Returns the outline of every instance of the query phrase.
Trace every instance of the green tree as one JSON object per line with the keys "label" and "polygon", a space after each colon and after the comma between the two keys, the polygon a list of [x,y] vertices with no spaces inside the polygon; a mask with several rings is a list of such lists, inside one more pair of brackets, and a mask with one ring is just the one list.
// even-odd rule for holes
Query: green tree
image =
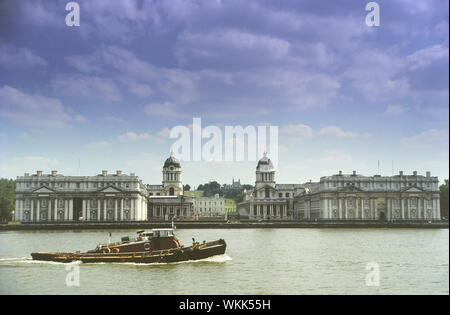
{"label": "green tree", "polygon": [[14,210],[15,198],[15,181],[11,179],[10,180],[1,178],[0,181],[0,221],[6,221],[11,220],[11,215]]}
{"label": "green tree", "polygon": [[187,184],[183,186],[183,190],[186,191],[190,191],[191,188],[189,184]]}
{"label": "green tree", "polygon": [[440,193],[440,204],[441,214],[441,218],[448,218],[449,214],[449,179],[445,179],[443,184],[439,187]]}

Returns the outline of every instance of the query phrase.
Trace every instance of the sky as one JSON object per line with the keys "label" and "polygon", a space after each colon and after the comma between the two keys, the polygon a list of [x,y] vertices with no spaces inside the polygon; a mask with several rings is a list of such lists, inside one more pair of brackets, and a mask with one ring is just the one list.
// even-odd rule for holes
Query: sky
{"label": "sky", "polygon": [[[79,0],[80,26],[66,26],[66,0],[2,0],[0,4],[0,177],[15,178],[29,172],[58,170],[59,174],[94,176],[103,170],[135,173],[147,184],[160,184],[162,179],[162,166],[176,140],[169,135],[175,126],[184,126],[192,130],[193,118],[201,118],[202,127],[214,126],[223,133],[225,126],[276,126],[278,131],[276,183],[302,183],[340,172],[362,174],[367,176],[417,172],[423,175],[428,170],[442,182],[449,175],[449,5],[445,0],[394,0],[378,1],[381,25],[369,27],[366,23],[366,1],[350,0],[319,1],[315,0],[125,0],[117,1]],[[183,183],[194,186],[213,180],[230,184],[233,178],[253,185],[257,160],[238,161],[181,160],[183,171]],[[209,139],[202,139],[203,148]]]}

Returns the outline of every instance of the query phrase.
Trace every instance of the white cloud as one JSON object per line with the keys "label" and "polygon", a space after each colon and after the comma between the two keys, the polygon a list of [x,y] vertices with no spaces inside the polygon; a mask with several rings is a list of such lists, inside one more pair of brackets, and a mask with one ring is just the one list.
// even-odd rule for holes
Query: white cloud
{"label": "white cloud", "polygon": [[59,99],[44,96],[37,94],[27,94],[7,85],[0,88],[0,117],[6,118],[23,125],[38,127],[68,127],[71,123],[83,121],[83,117],[80,115],[72,115],[71,110],[67,107],[65,107]]}
{"label": "white cloud", "polygon": [[396,115],[400,115],[406,112],[406,108],[404,106],[400,105],[397,105],[389,104],[385,111],[385,115],[392,116]]}
{"label": "white cloud", "polygon": [[124,142],[132,142],[143,141],[154,140],[158,140],[158,137],[152,135],[147,133],[143,133],[139,134],[135,132],[131,131],[117,137],[118,140]]}
{"label": "white cloud", "polygon": [[294,138],[298,140],[302,140],[307,138],[311,138],[321,136],[330,136],[338,138],[349,138],[366,137],[371,135],[367,132],[361,133],[357,133],[350,131],[344,131],[341,127],[335,126],[326,126],[316,131],[311,127],[307,125],[301,124],[295,125],[288,125],[280,127],[280,135]]}
{"label": "white cloud", "polygon": [[430,46],[417,51],[407,56],[406,59],[409,65],[409,70],[415,70],[423,68],[428,66],[435,61],[441,59],[447,59],[448,61],[449,55],[449,48],[445,47],[441,44],[435,44],[437,45]]}
{"label": "white cloud", "polygon": [[18,48],[13,45],[8,44],[0,40],[0,67],[11,68],[22,68],[38,66],[47,66],[47,61],[41,57],[37,55],[27,48]]}

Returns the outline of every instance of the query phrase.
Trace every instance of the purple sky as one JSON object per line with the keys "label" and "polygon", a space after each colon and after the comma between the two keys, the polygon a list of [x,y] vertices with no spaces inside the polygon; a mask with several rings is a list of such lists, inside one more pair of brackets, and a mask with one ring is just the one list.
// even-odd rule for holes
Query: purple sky
{"label": "purple sky", "polygon": [[[449,89],[449,1],[430,1],[401,0],[377,1],[380,7],[380,27],[368,27],[365,23],[367,1],[282,1],[226,0],[114,1],[80,0],[81,18],[79,27],[68,27],[65,23],[67,1],[4,0],[0,4],[0,177],[14,178],[26,172],[58,170],[65,175],[95,175],[105,169],[136,173],[148,184],[160,183],[162,164],[175,140],[168,137],[171,128],[178,125],[191,126],[194,117],[201,117],[203,126],[254,126],[269,124],[279,127],[279,163],[276,178],[278,183],[299,183],[341,171],[375,175],[379,162],[383,176],[402,169],[406,173],[430,171],[441,180],[448,177]],[[212,179],[223,183],[230,182],[233,176],[247,183],[254,183],[256,162],[183,162],[183,181],[194,186]]]}

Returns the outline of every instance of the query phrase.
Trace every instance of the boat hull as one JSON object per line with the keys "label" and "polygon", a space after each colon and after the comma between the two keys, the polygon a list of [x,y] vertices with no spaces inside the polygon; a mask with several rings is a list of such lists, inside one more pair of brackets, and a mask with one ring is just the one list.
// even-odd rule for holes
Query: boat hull
{"label": "boat hull", "polygon": [[221,239],[216,241],[185,247],[163,250],[158,250],[146,252],[120,253],[61,253],[56,252],[40,253],[31,253],[33,260],[69,263],[75,261],[80,261],[83,263],[123,263],[127,262],[136,263],[167,263],[202,259],[218,255],[225,254],[226,246],[225,240]]}

